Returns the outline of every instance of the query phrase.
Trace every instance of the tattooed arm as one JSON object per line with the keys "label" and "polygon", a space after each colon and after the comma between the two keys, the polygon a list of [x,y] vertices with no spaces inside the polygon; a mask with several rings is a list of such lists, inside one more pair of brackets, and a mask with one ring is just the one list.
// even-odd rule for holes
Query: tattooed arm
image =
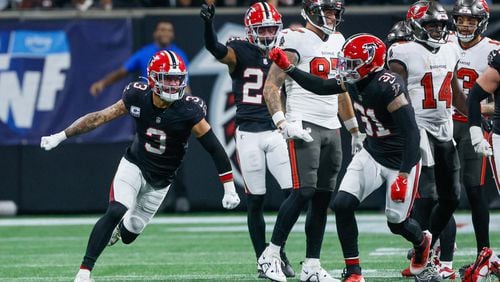
{"label": "tattooed arm", "polygon": [[[282,85],[283,85],[287,75],[283,70],[274,63],[273,63],[268,73],[266,81],[264,87],[264,97],[269,111],[276,125],[278,126],[284,121],[284,117],[282,120],[275,120],[274,115],[279,112],[283,112],[281,97],[280,89]],[[287,56],[289,60],[292,64],[296,64],[298,60],[297,54],[292,52],[286,51]]]}
{"label": "tattooed arm", "polygon": [[43,136],[41,139],[41,147],[47,151],[52,149],[60,143],[69,137],[79,135],[90,131],[96,128],[105,123],[122,116],[128,112],[122,99],[114,104],[100,111],[90,113],[83,116],[78,119],[74,122],[68,127],[64,130],[58,133],[48,136]]}

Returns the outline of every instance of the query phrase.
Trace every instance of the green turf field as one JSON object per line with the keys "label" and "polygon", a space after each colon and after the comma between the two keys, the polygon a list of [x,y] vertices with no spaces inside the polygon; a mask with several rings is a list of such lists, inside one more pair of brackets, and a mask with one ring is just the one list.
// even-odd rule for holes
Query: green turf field
{"label": "green turf field", "polygon": [[[121,243],[106,249],[98,261],[93,273],[95,281],[265,281],[256,278],[256,270],[255,259],[246,227],[244,214],[219,215],[203,214],[191,214],[184,216],[159,215],[133,245],[127,245]],[[89,233],[97,217],[20,217],[16,218],[0,218],[0,281],[72,281],[76,273],[84,253]],[[362,267],[367,281],[411,281],[400,278],[399,271],[407,265],[406,252],[410,245],[400,237],[390,234],[385,224],[383,214],[364,214],[357,217],[360,228],[360,246]],[[323,267],[339,279],[343,266],[343,261],[335,228],[334,217],[330,214],[321,259]],[[469,216],[461,213],[457,218],[459,227],[454,266],[456,269],[464,264],[472,262],[475,251],[475,243]],[[300,261],[304,259],[305,239],[303,231],[304,218],[302,216],[289,238],[286,250],[295,270],[300,272]],[[497,251],[500,246],[500,212],[491,216],[491,244]],[[266,218],[269,232],[271,228],[274,215],[268,215]],[[299,281],[297,278],[288,281]]]}

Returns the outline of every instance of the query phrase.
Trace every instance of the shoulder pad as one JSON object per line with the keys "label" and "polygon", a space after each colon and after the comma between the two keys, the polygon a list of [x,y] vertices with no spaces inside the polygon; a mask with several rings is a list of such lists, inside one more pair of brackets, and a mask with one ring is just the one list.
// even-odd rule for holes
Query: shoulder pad
{"label": "shoulder pad", "polygon": [[498,49],[490,52],[490,53],[488,56],[488,65],[493,68],[495,68],[499,73],[500,71],[500,49]]}

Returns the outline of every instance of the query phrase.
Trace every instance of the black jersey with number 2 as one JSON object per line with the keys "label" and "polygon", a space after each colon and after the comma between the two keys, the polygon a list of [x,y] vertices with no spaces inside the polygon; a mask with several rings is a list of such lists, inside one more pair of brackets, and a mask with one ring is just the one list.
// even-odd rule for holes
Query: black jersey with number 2
{"label": "black jersey with number 2", "polygon": [[170,184],[174,178],[175,172],[183,159],[192,127],[202,120],[206,114],[206,105],[200,97],[186,95],[182,98],[172,103],[169,107],[164,109],[154,106],[152,95],[155,95],[145,82],[132,82],[125,89],[122,98],[129,113],[135,120],[136,132],[133,142],[127,149],[125,158],[139,167],[148,183],[157,188],[161,188]]}
{"label": "black jersey with number 2", "polygon": [[234,50],[237,58],[237,63],[235,68],[230,75],[232,79],[232,90],[235,95],[236,104],[237,108],[236,113],[236,125],[243,131],[257,132],[276,129],[273,123],[264,100],[263,89],[269,69],[272,63],[260,49],[246,40],[237,39],[228,41],[226,45]]}

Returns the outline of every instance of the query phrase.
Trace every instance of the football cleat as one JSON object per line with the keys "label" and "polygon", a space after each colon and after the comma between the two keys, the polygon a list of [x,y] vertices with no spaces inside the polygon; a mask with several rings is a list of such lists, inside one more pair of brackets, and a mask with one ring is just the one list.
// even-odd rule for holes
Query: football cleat
{"label": "football cleat", "polygon": [[263,279],[267,278],[262,269],[260,265],[257,262],[257,271],[258,277],[259,279]]}
{"label": "football cleat", "polygon": [[91,277],[91,273],[89,270],[85,269],[80,269],[76,276],[74,280],[74,282],[94,282],[94,281]]}
{"label": "football cleat", "polygon": [[321,266],[318,260],[312,261],[306,259],[306,261],[302,262],[301,261],[302,267],[300,278],[300,282],[340,282],[340,280],[332,278],[330,274],[324,269]]}
{"label": "football cleat", "polygon": [[478,282],[487,281],[490,270],[490,260],[492,255],[492,251],[490,248],[484,247],[478,256],[475,262],[464,270],[462,277],[462,282]]}
{"label": "football cleat", "polygon": [[421,272],[426,268],[429,257],[430,251],[430,247],[432,239],[432,236],[430,232],[424,230],[423,234],[424,236],[424,240],[421,247],[415,250],[410,262],[410,272],[415,275],[420,273]]}
{"label": "football cleat", "polygon": [[283,272],[281,266],[281,259],[279,253],[274,253],[270,251],[268,246],[263,252],[259,258],[258,263],[265,277],[274,281],[285,282],[287,281],[286,277]]}
{"label": "football cleat", "polygon": [[443,280],[443,278],[439,275],[439,271],[433,263],[429,262],[423,270],[419,273],[414,276],[414,281],[417,282],[438,282]]}
{"label": "football cleat", "polygon": [[121,240],[120,228],[120,224],[118,224],[113,231],[112,235],[111,236],[109,241],[108,242],[107,246],[111,246],[115,244],[120,240]]}
{"label": "football cleat", "polygon": [[404,277],[411,277],[415,276],[411,273],[410,268],[411,267],[409,267],[405,268],[405,269],[401,271],[401,275]]}
{"label": "football cleat", "polygon": [[500,260],[495,260],[497,261],[491,261],[490,272],[492,275],[496,276],[499,280],[500,282]]}
{"label": "football cleat", "polygon": [[292,267],[284,251],[280,252],[280,255],[282,263],[281,265],[283,273],[284,273],[287,278],[295,277],[295,272]]}
{"label": "football cleat", "polygon": [[362,274],[354,273],[347,273],[347,269],[344,269],[343,273],[342,274],[342,281],[345,282],[365,282],[365,280]]}
{"label": "football cleat", "polygon": [[438,272],[440,276],[444,279],[448,279],[452,280],[456,279],[456,274],[454,270],[448,267],[445,267],[442,266],[438,267]]}

